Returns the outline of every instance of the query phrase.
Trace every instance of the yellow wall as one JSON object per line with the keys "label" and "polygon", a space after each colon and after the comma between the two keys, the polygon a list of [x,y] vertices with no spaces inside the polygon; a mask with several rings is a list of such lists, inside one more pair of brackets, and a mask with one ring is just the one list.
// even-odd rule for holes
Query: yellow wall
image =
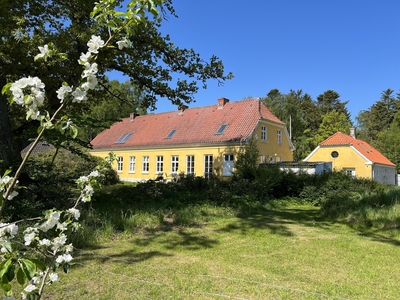
{"label": "yellow wall", "polygon": [[[366,160],[352,148],[349,146],[336,146],[334,147],[321,147],[306,161],[313,162],[324,161],[328,161],[332,162],[332,168],[338,171],[344,168],[355,168],[356,177],[363,178],[367,178],[372,179],[372,165],[366,165]],[[331,155],[332,151],[337,151],[339,155],[335,160]]]}
{"label": "yellow wall", "polygon": [[[179,156],[179,169],[177,173],[186,173],[186,159],[187,155],[195,155],[195,168],[194,172],[196,176],[204,176],[204,155],[213,155],[214,163],[214,172],[218,175],[222,176],[223,154],[233,154],[236,162],[238,152],[244,147],[244,143],[235,143],[237,144],[223,145],[218,146],[212,145],[195,146],[168,148],[127,149],[92,150],[90,154],[105,158],[109,152],[113,152],[117,156],[123,156],[123,168],[122,172],[118,172],[121,180],[136,181],[155,179],[160,175],[156,172],[156,156],[163,156],[163,174],[164,179],[172,179],[171,170],[171,156]],[[277,160],[282,159],[282,161],[293,161],[293,154],[290,148],[290,144],[284,127],[271,123],[261,121],[253,133],[259,148],[261,156],[273,157]],[[143,173],[142,169],[143,156],[149,156],[149,173]],[[129,172],[129,164],[130,156],[135,156],[136,160],[136,166],[134,174]],[[267,126],[267,141],[261,141],[261,126]],[[277,144],[277,132],[278,128],[282,133],[282,144]],[[114,161],[114,168],[117,169],[117,163]]]}
{"label": "yellow wall", "polygon": [[[269,158],[274,158],[274,161],[293,161],[293,154],[287,133],[285,130],[285,127],[263,121],[261,121],[255,131],[256,132],[252,135],[256,138],[261,156],[265,156]],[[261,127],[266,125],[267,129],[267,140],[262,142],[261,137]],[[280,144],[277,143],[277,130],[281,130],[282,134],[282,143]]]}

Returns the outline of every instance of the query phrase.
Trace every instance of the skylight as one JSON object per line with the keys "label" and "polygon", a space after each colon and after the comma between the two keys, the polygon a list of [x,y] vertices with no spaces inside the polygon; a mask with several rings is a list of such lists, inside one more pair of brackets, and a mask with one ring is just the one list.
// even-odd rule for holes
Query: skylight
{"label": "skylight", "polygon": [[123,144],[127,142],[129,138],[134,134],[132,133],[125,133],[114,143],[119,144]]}
{"label": "skylight", "polygon": [[217,132],[216,135],[221,135],[224,131],[228,125],[226,124],[225,124],[221,125],[221,126]]}
{"label": "skylight", "polygon": [[171,131],[166,138],[167,139],[171,139],[174,134],[176,133],[177,129],[175,129],[171,130]]}

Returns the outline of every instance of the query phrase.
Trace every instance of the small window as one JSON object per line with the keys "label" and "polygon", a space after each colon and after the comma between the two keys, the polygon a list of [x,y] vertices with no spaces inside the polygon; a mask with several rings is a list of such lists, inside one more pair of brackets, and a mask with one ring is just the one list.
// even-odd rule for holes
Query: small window
{"label": "small window", "polygon": [[213,173],[213,155],[204,155],[204,172],[205,178],[209,178]]}
{"label": "small window", "polygon": [[331,153],[331,157],[333,158],[337,158],[339,155],[340,154],[336,151],[332,151]]}
{"label": "small window", "polygon": [[222,135],[222,134],[228,125],[226,124],[225,124],[221,125],[221,126],[217,132],[216,135]]}
{"label": "small window", "polygon": [[171,130],[171,131],[166,138],[167,139],[171,139],[174,134],[176,133],[177,129],[175,129]]}
{"label": "small window", "polygon": [[114,143],[119,144],[123,144],[127,142],[129,138],[134,134],[130,133],[125,133]]}

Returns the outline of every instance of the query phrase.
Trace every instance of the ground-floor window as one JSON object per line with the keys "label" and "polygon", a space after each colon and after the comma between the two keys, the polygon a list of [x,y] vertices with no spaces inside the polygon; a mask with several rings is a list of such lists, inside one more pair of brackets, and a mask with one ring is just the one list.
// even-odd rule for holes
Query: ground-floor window
{"label": "ground-floor window", "polygon": [[123,170],[123,158],[122,156],[118,156],[117,159],[117,170],[118,172],[122,172]]}
{"label": "ground-floor window", "polygon": [[343,171],[346,175],[354,177],[356,176],[356,173],[355,168],[343,168]]}
{"label": "ground-floor window", "polygon": [[157,156],[156,159],[156,173],[163,173],[163,156]]}
{"label": "ground-floor window", "polygon": [[186,158],[186,174],[194,174],[194,155],[187,155]]}
{"label": "ground-floor window", "polygon": [[134,173],[135,172],[136,160],[135,156],[130,156],[129,159],[129,171],[130,173]]}
{"label": "ground-floor window", "polygon": [[233,171],[234,167],[234,155],[232,154],[224,154],[223,157],[223,176],[232,176]]}
{"label": "ground-floor window", "polygon": [[171,173],[177,173],[179,169],[179,156],[171,156]]}
{"label": "ground-floor window", "polygon": [[144,173],[148,173],[149,171],[149,156],[143,156],[142,167],[142,172]]}
{"label": "ground-floor window", "polygon": [[213,155],[205,155],[204,158],[204,174],[206,178],[209,178],[213,173]]}

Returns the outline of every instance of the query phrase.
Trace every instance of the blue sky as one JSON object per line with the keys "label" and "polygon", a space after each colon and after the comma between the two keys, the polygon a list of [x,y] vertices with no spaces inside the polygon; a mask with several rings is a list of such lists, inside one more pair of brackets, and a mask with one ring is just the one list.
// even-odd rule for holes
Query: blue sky
{"label": "blue sky", "polygon": [[[226,82],[221,88],[216,81],[210,81],[206,90],[200,89],[195,96],[196,103],[190,104],[191,107],[215,104],[218,97],[225,97],[233,101],[249,97],[263,97],[272,89],[277,88],[283,93],[288,93],[290,89],[301,89],[314,99],[325,91],[331,89],[339,93],[342,101],[350,100],[347,106],[354,120],[360,111],[367,109],[379,99],[382,91],[389,87],[399,93],[400,83],[400,0],[337,0],[333,1],[315,0],[248,0],[244,1],[232,0],[174,0],[173,5],[179,18],[171,18],[162,25],[162,32],[170,34],[172,41],[178,46],[184,48],[192,48],[207,60],[213,54],[223,60],[226,72],[231,71],[236,78]],[[157,104],[157,112],[176,110],[166,99],[160,99]]]}

